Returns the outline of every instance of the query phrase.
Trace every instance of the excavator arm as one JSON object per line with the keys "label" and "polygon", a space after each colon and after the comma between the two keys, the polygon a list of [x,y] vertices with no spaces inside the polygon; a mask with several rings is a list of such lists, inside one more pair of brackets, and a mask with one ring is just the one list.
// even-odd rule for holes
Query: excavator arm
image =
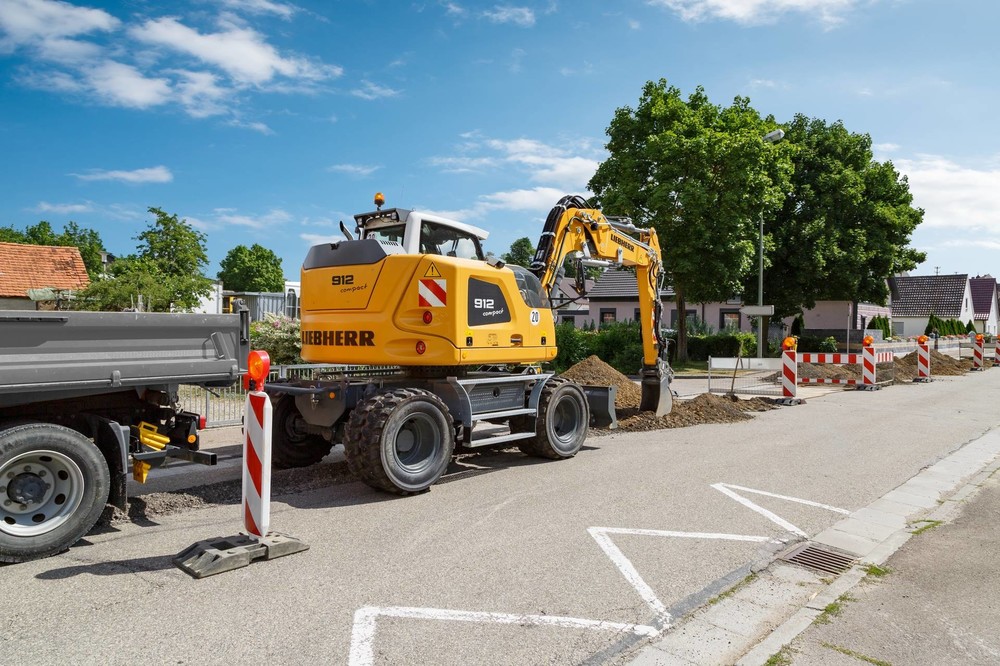
{"label": "excavator arm", "polygon": [[582,276],[585,265],[620,265],[634,267],[637,276],[643,355],[641,378],[642,397],[640,411],[654,411],[659,416],[669,413],[672,403],[669,385],[672,373],[666,360],[667,347],[661,331],[662,303],[659,297],[659,288],[663,270],[661,253],[655,229],[639,229],[628,220],[607,218],[600,210],[589,208],[580,196],[566,196],[549,212],[530,270],[540,279],[544,293],[551,295],[561,268],[568,257],[575,259],[581,264],[578,274]]}

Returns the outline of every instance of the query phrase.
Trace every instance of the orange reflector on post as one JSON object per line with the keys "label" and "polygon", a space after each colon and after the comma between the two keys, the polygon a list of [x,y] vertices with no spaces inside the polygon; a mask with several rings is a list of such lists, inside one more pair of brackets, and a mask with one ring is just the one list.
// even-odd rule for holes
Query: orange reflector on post
{"label": "orange reflector on post", "polygon": [[262,390],[266,379],[270,370],[270,362],[269,355],[266,351],[260,350],[254,350],[249,353],[248,360],[248,376],[256,384],[256,390]]}

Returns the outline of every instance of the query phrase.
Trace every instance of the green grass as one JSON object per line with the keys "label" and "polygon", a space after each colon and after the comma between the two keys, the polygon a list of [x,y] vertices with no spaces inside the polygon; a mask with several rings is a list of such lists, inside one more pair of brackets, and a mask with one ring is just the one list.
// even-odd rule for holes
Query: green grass
{"label": "green grass", "polygon": [[912,532],[913,535],[917,535],[943,524],[943,521],[939,520],[921,520],[914,523],[925,523],[917,528]]}
{"label": "green grass", "polygon": [[731,596],[741,589],[755,580],[759,576],[755,573],[751,573],[729,589],[710,599],[707,603],[709,605],[715,604]]}
{"label": "green grass", "polygon": [[689,360],[685,362],[677,364],[670,364],[676,376],[681,376],[685,374],[702,374],[707,372],[708,368],[708,361],[695,361]]}
{"label": "green grass", "polygon": [[840,653],[868,663],[877,666],[891,666],[893,665],[889,662],[870,657],[847,648],[831,644],[825,642],[821,642],[822,646]]}
{"label": "green grass", "polygon": [[832,618],[841,615],[845,607],[847,602],[856,601],[856,599],[846,594],[840,596],[837,600],[827,605],[822,612],[814,621],[815,624],[826,624],[830,623]]}
{"label": "green grass", "polygon": [[765,662],[765,666],[791,666],[792,662],[791,652],[791,648],[787,645],[773,655]]}
{"label": "green grass", "polygon": [[887,567],[883,567],[875,564],[869,564],[864,567],[865,575],[876,578],[882,578],[893,571]]}

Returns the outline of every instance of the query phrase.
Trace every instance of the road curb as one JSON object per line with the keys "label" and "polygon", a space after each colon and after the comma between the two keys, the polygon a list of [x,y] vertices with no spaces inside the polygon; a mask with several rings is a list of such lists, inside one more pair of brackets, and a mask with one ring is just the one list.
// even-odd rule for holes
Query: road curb
{"label": "road curb", "polygon": [[660,666],[714,663],[742,666],[764,666],[770,658],[804,631],[834,603],[867,577],[866,566],[882,564],[913,536],[914,523],[951,522],[961,511],[963,506],[1000,467],[1000,429],[995,429],[968,443],[924,469],[906,482],[812,538],[812,542],[845,550],[859,558],[857,564],[832,580],[804,568],[776,560],[744,585],[732,588],[723,601],[705,606],[669,630],[657,642],[643,648],[630,663],[636,666]]}

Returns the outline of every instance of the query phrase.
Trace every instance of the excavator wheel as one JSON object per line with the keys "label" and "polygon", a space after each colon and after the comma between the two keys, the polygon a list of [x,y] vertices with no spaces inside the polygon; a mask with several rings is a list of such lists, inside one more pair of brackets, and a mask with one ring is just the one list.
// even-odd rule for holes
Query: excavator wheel
{"label": "excavator wheel", "polygon": [[276,469],[284,469],[309,466],[318,462],[330,452],[333,443],[320,435],[308,432],[305,428],[306,424],[296,406],[294,398],[288,395],[283,395],[276,402],[273,413],[272,438],[272,466]]}
{"label": "excavator wheel", "polygon": [[[529,455],[553,459],[563,459],[573,457],[580,449],[588,434],[590,418],[588,401],[582,388],[571,380],[560,377],[553,377],[547,381],[542,390],[539,405],[536,433],[534,438],[522,440],[519,447],[521,451]],[[512,419],[511,426],[512,431],[528,432],[528,423],[523,419],[516,422]]]}
{"label": "excavator wheel", "polygon": [[358,405],[352,412],[345,430],[344,443],[347,462],[352,473],[368,485],[394,494],[407,495],[424,491],[439,479],[450,462],[455,444],[455,429],[453,420],[447,407],[439,397],[422,389],[399,388],[375,394]]}

